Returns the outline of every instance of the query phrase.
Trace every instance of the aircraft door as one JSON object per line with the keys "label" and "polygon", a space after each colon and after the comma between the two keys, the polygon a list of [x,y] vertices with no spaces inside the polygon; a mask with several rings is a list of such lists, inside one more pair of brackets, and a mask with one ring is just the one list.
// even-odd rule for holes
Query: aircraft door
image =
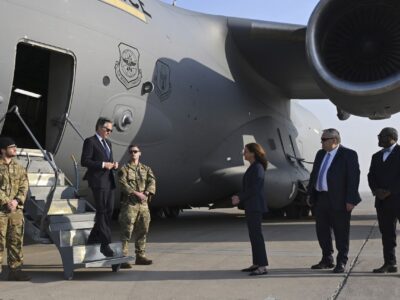
{"label": "aircraft door", "polygon": [[[75,67],[75,57],[68,51],[39,44],[35,42],[27,41],[18,43],[17,48],[14,76],[11,96],[8,109],[15,105],[18,106],[20,114],[42,146],[47,150],[53,153],[56,152],[61,141],[65,126],[65,115],[69,110],[72,96]],[[13,137],[19,147],[30,148],[36,148],[36,146],[22,124],[14,114],[10,114],[6,118],[4,125],[2,129],[2,134]]]}

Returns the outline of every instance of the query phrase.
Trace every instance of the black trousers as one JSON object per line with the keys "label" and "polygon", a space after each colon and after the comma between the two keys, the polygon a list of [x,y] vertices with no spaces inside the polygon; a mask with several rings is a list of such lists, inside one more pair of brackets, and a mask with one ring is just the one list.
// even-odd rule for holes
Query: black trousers
{"label": "black trousers", "polygon": [[341,263],[346,264],[348,260],[350,224],[351,212],[344,211],[337,211],[333,210],[327,192],[319,192],[315,208],[316,226],[316,230],[319,243],[322,250],[323,260],[325,262],[333,262],[333,256],[332,230],[335,236],[336,248],[338,252],[336,260],[338,264]]}
{"label": "black trousers", "polygon": [[95,224],[89,236],[88,240],[88,244],[100,243],[103,245],[107,245],[111,243],[111,227],[112,217],[114,205],[114,189],[97,189],[91,188],[94,197],[96,210],[95,220]]}
{"label": "black trousers", "polygon": [[246,212],[245,213],[251,245],[252,251],[252,257],[254,265],[263,266],[267,266],[268,264],[267,256],[265,246],[264,238],[262,232],[262,213],[254,212]]}
{"label": "black trousers", "polygon": [[397,221],[400,220],[400,208],[395,206],[388,202],[385,203],[383,199],[378,207],[376,208],[377,212],[379,227],[382,237],[384,261],[387,264],[396,264],[396,256],[395,249],[397,245],[396,240],[396,229]]}

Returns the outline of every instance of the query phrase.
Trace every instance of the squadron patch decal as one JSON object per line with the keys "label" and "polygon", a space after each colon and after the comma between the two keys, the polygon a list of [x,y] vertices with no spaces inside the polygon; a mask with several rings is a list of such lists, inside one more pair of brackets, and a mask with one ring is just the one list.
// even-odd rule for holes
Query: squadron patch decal
{"label": "squadron patch decal", "polygon": [[120,55],[119,61],[116,61],[115,66],[115,74],[118,79],[128,90],[139,85],[142,79],[142,71],[139,67],[139,63],[140,55],[138,49],[123,43],[120,43],[118,47]]}
{"label": "squadron patch decal", "polygon": [[153,82],[157,96],[159,97],[161,101],[164,101],[168,99],[172,91],[171,84],[170,72],[170,68],[169,65],[164,62],[160,60],[157,60],[155,70],[153,78]]}

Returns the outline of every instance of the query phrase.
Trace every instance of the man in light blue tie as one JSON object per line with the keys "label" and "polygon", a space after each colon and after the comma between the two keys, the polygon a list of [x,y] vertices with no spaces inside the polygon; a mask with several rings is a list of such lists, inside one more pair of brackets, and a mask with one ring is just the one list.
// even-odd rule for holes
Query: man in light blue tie
{"label": "man in light blue tie", "polygon": [[[351,213],[353,209],[361,200],[358,190],[359,185],[360,173],[357,153],[356,152],[341,145],[341,138],[339,132],[335,129],[327,129],[323,131],[321,139],[322,149],[318,151],[310,177],[308,191],[310,198],[310,202],[314,207],[314,211],[316,219],[316,230],[319,244],[322,250],[322,258],[319,263],[310,267],[313,269],[329,269],[334,268],[333,273],[343,273],[348,260],[349,242],[350,223]],[[337,251],[338,249],[336,268],[334,264],[333,254],[332,231],[334,232]]]}

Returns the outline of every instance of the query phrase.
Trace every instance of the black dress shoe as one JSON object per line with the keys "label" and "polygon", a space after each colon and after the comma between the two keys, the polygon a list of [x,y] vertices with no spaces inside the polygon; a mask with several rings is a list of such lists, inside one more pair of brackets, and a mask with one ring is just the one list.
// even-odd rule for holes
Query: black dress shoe
{"label": "black dress shoe", "polygon": [[335,265],[331,262],[324,262],[322,261],[317,264],[312,266],[311,265],[311,269],[331,269],[335,267]]}
{"label": "black dress shoe", "polygon": [[345,269],[345,264],[341,263],[338,263],[335,268],[334,267],[333,273],[344,273]]}
{"label": "black dress shoe", "polygon": [[112,257],[114,256],[114,252],[110,247],[109,245],[101,245],[100,247],[100,251],[104,256],[108,257]]}
{"label": "black dress shoe", "polygon": [[258,266],[255,266],[253,265],[249,267],[241,270],[243,272],[252,272],[258,269]]}
{"label": "black dress shoe", "polygon": [[397,271],[397,267],[398,266],[389,264],[385,264],[381,267],[373,270],[373,273],[396,273]]}

